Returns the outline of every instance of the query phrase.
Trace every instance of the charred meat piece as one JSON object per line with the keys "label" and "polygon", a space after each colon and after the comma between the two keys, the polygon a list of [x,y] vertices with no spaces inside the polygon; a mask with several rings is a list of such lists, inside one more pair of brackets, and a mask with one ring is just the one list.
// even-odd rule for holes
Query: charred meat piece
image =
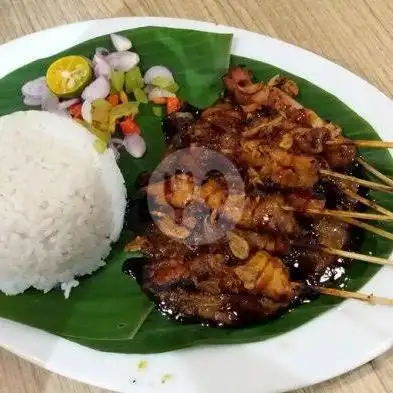
{"label": "charred meat piece", "polygon": [[258,294],[262,293],[266,296],[277,301],[290,300],[294,295],[294,288],[297,284],[290,281],[289,274],[287,269],[280,259],[273,257],[268,253],[264,251],[258,251],[255,255],[244,264],[235,268],[235,274],[239,277],[242,282],[244,287],[253,294]]}
{"label": "charred meat piece", "polygon": [[[356,146],[352,144],[338,144],[336,145],[326,145],[324,149],[324,156],[330,167],[336,169],[342,169],[352,165],[356,157],[357,151]],[[341,137],[340,139],[345,139]]]}
{"label": "charred meat piece", "polygon": [[286,199],[288,205],[294,207],[300,211],[302,210],[311,209],[319,210],[324,208],[326,203],[326,199],[324,197],[318,196],[314,194],[313,190],[309,189],[304,190],[298,190],[294,192],[288,194],[285,199]]}
{"label": "charred meat piece", "polygon": [[[181,205],[186,201],[194,201],[198,203],[205,202],[210,209],[216,210],[228,220],[235,223],[240,227],[247,229],[265,230],[277,233],[296,235],[298,228],[293,212],[284,211],[281,206],[285,205],[285,198],[280,194],[268,194],[265,196],[246,196],[243,194],[228,194],[228,190],[218,181],[214,179],[210,179],[201,187],[194,187],[194,194],[186,193],[192,190],[187,179],[183,176],[174,176],[171,182],[172,186],[171,190],[178,190],[180,197],[170,192],[170,201],[176,201],[177,205],[173,207]],[[147,191],[149,196],[155,198],[158,204],[168,201],[165,192],[165,184],[158,183],[148,187]],[[181,184],[178,186],[173,184],[177,182]],[[183,193],[186,188],[187,192]]]}
{"label": "charred meat piece", "polygon": [[243,111],[248,112],[254,112],[264,106],[270,106],[289,119],[295,121],[303,126],[316,127],[322,127],[326,122],[321,119],[314,111],[304,108],[300,103],[293,99],[291,95],[295,95],[296,91],[295,82],[289,90],[291,94],[277,87],[260,83],[253,83],[251,72],[240,67],[235,67],[230,69],[224,80],[225,85],[234,98],[235,102],[242,106]]}
{"label": "charred meat piece", "polygon": [[182,173],[170,177],[163,182],[153,183],[149,184],[147,188],[147,194],[155,199],[155,202],[159,205],[164,205],[169,204],[175,208],[184,208],[194,199],[194,179],[192,175],[184,173]]}
{"label": "charred meat piece", "polygon": [[280,115],[275,115],[270,117],[256,118],[245,127],[241,138],[253,140],[252,144],[256,146],[263,146],[265,149],[269,147],[273,149],[280,148],[285,150],[289,153],[300,155],[304,154],[313,155],[317,155],[324,159],[331,168],[345,168],[353,163],[357,152],[355,146],[350,144],[327,144],[328,141],[346,140],[338,133],[342,132],[336,128],[332,128],[328,125],[321,127],[316,127],[312,128],[298,125],[298,123]]}
{"label": "charred meat piece", "polygon": [[299,230],[297,222],[293,212],[285,211],[280,207],[286,204],[284,198],[281,194],[269,194],[263,197],[246,197],[241,217],[237,220],[238,217],[236,208],[239,204],[234,204],[233,209],[231,203],[227,203],[227,208],[224,213],[229,220],[236,222],[237,226],[246,229],[256,230],[258,231],[263,230],[286,235],[296,236]]}
{"label": "charred meat piece", "polygon": [[[201,147],[222,153],[224,155],[230,159],[233,159],[237,155],[240,137],[240,130],[233,129],[231,125],[225,131],[221,128],[217,129],[218,127],[213,125],[212,123],[204,119],[201,119],[190,128],[189,135],[190,145],[193,146]],[[221,124],[223,128],[226,125]]]}
{"label": "charred meat piece", "polygon": [[276,302],[268,298],[262,296],[221,294],[213,294],[197,291],[188,291],[178,288],[174,290],[158,292],[155,296],[157,299],[157,303],[162,312],[179,321],[188,322],[203,322],[222,327],[236,327],[245,326],[276,317],[285,311],[293,304],[300,299],[300,296],[290,301],[282,302]]}
{"label": "charred meat piece", "polygon": [[[239,67],[231,68],[225,78],[224,76],[224,82],[229,92],[246,113],[252,113],[264,107],[270,107],[285,119],[285,122],[291,122],[296,125],[305,128],[305,132],[294,136],[297,145],[304,153],[320,153],[325,152],[324,156],[329,164],[333,168],[341,168],[346,166],[352,162],[356,149],[353,145],[336,145],[324,146],[325,141],[341,137],[341,129],[337,126],[322,119],[313,111],[304,107],[292,97],[298,95],[298,88],[295,82],[290,81],[286,78],[275,77],[266,85],[262,83],[253,83],[252,79],[252,75],[249,71]],[[275,122],[272,118],[268,123]],[[283,125],[282,130],[288,128]],[[255,125],[253,129],[255,133]],[[286,135],[286,139],[290,138]],[[248,131],[249,134],[253,132]]]}
{"label": "charred meat piece", "polygon": [[164,258],[174,258],[179,255],[183,255],[193,251],[183,242],[167,236],[163,233],[154,224],[150,226],[145,235],[139,236],[132,240],[125,246],[125,250],[129,252],[140,251],[153,260]]}
{"label": "charred meat piece", "polygon": [[173,258],[153,260],[146,266],[144,277],[146,285],[157,290],[166,289],[171,286],[179,286],[186,289],[193,289],[211,293],[219,293],[263,295],[277,301],[288,300],[294,296],[294,289],[298,284],[290,281],[289,274],[284,264],[277,258],[264,251],[258,251],[242,265],[236,266],[231,266],[224,255],[220,253],[210,253],[206,252],[192,256],[182,255],[180,254]]}
{"label": "charred meat piece", "polygon": [[[245,115],[231,104],[225,102],[221,102],[203,112],[200,118],[198,119],[186,129],[182,129],[182,141],[186,140],[189,146],[201,147],[222,153],[229,158],[235,157],[237,153],[239,143],[239,139],[245,117]],[[182,147],[185,147],[183,143]]]}
{"label": "charred meat piece", "polygon": [[277,75],[275,76],[269,80],[268,85],[270,86],[274,86],[279,88],[292,97],[296,97],[299,93],[299,88],[296,82],[284,76]]}
{"label": "charred meat piece", "polygon": [[291,242],[288,237],[276,234],[275,235],[268,233],[255,232],[255,231],[239,229],[240,228],[236,228],[231,231],[232,232],[246,241],[251,251],[253,250],[266,251],[273,255],[282,255],[288,252],[291,246]]}
{"label": "charred meat piece", "polygon": [[267,252],[256,252],[245,264],[235,267],[229,266],[223,254],[217,254],[203,253],[194,257],[183,255],[163,260],[150,260],[139,277],[139,281],[144,290],[152,297],[158,300],[159,308],[173,317],[208,321],[218,325],[233,326],[256,322],[266,318],[274,317],[279,312],[293,304],[305,291],[305,286],[300,283],[291,282],[286,268],[278,258],[271,257]]}
{"label": "charred meat piece", "polygon": [[259,180],[261,183],[270,181],[284,188],[309,188],[315,185],[319,179],[319,170],[321,165],[318,159],[314,156],[289,153],[283,149],[277,148],[271,148],[262,144],[257,140],[249,140],[243,142],[241,148],[242,154],[241,158],[244,164],[253,168],[255,173],[254,180]]}
{"label": "charred meat piece", "polygon": [[306,128],[300,129],[298,128],[294,133],[294,141],[296,145],[302,152],[306,153],[317,154],[321,153],[327,148],[325,143],[328,139],[330,135],[328,129],[321,127],[308,129]]}
{"label": "charred meat piece", "polygon": [[338,257],[318,250],[319,245],[326,247],[338,249],[343,249],[349,240],[349,225],[345,223],[326,217],[315,219],[312,225],[312,234],[313,240],[311,240],[316,246],[316,248],[311,250],[303,250],[303,255],[301,258],[301,262],[312,275],[317,276],[321,276],[327,268],[338,263]]}

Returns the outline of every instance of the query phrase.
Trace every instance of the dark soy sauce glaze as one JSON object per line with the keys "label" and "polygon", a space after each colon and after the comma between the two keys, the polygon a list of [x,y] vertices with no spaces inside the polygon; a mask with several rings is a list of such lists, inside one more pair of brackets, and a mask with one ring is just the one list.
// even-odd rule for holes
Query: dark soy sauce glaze
{"label": "dark soy sauce glaze", "polygon": [[[281,259],[289,267],[291,279],[305,281],[312,285],[323,285],[327,283],[345,284],[348,279],[345,267],[348,261],[338,258],[335,263],[319,274],[312,276],[305,270],[301,268],[302,253],[301,249],[294,247]],[[153,226],[146,199],[141,193],[137,198],[130,201],[127,207],[125,221],[125,228],[141,235],[148,235]],[[183,132],[190,123],[190,119],[177,119],[166,117],[163,121],[163,130],[166,142],[170,148],[176,149],[188,146],[187,134]],[[337,192],[337,188],[329,182],[320,181],[315,187],[314,196],[319,196],[327,200],[326,209],[347,209],[345,199]],[[156,305],[163,315],[182,323],[200,323],[205,326],[221,326],[219,324],[192,316],[186,316],[180,313],[176,313],[161,302],[157,298],[151,291],[143,290]],[[136,280],[142,289],[146,280],[145,266],[148,262],[148,257],[137,257],[126,260],[123,265],[123,272]],[[264,321],[275,318],[302,303],[315,299],[318,295],[311,285],[305,292],[286,308],[280,310]],[[344,248],[353,251],[359,250],[364,238],[364,231],[356,227],[351,227],[348,241]],[[137,188],[144,187],[148,184],[150,174],[142,172],[137,181]],[[183,108],[183,112],[192,114],[194,119],[200,117],[200,110],[188,105]],[[358,165],[354,165],[347,173],[359,177],[365,177],[362,168]],[[299,220],[306,233],[310,234],[311,219],[303,216]],[[259,323],[262,321],[248,320],[247,315],[242,315],[241,322],[237,327]],[[200,253],[203,247],[196,247],[191,251],[195,257]],[[184,288],[193,291],[192,283],[184,283]],[[356,210],[362,211],[367,209],[358,203]],[[360,189],[359,193],[365,197],[367,193],[366,189]],[[227,260],[233,260],[233,256],[225,255]],[[264,191],[273,191],[276,187],[272,185],[271,190]]]}

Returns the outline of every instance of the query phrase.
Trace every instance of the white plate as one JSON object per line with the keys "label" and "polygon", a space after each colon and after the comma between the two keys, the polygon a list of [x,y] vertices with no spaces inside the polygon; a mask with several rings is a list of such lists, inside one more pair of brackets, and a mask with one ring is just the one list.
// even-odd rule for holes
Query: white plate
{"label": "white plate", "polygon": [[[218,393],[265,393],[284,391],[316,383],[338,375],[363,364],[390,348],[393,341],[393,308],[368,305],[353,301],[348,301],[333,310],[291,332],[265,342],[242,345],[206,347],[154,355],[129,355],[111,354],[94,351],[41,331],[0,318],[0,345],[21,356],[59,374],[94,385],[122,392],[145,393],[163,391],[174,393]],[[200,22],[160,18],[123,18],[92,21],[65,26],[33,34],[0,46],[0,77],[26,63],[58,52],[90,38],[125,29],[148,25],[188,28],[214,32],[228,32],[234,34],[233,53],[267,62],[285,69],[314,83],[337,96],[371,124],[384,139],[391,139],[393,104],[389,99],[371,85],[339,66],[307,51],[274,39],[242,30]],[[362,289],[384,296],[392,296],[393,268],[385,268]],[[148,361],[148,369],[142,372],[137,370],[137,363],[143,359]],[[174,377],[165,384],[160,383],[162,376],[168,373]]]}

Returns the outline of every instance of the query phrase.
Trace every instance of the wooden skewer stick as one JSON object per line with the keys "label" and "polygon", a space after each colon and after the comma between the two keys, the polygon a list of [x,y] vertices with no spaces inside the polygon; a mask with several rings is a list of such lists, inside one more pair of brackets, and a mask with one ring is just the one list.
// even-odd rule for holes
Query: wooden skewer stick
{"label": "wooden skewer stick", "polygon": [[368,171],[381,180],[386,184],[390,186],[393,186],[393,179],[385,175],[379,171],[360,157],[358,157],[357,156],[356,161],[360,164]]}
{"label": "wooden skewer stick", "polygon": [[342,140],[334,140],[326,141],[326,145],[340,145],[344,144],[349,145],[355,145],[359,147],[363,147],[382,148],[393,148],[393,142],[382,141],[376,140],[353,140],[346,139]]}
{"label": "wooden skewer stick", "polygon": [[315,286],[314,289],[321,294],[329,295],[347,299],[353,299],[367,302],[373,305],[393,305],[393,299],[382,297],[375,296],[374,294],[367,294],[336,289],[334,288],[330,288]]}
{"label": "wooden skewer stick", "polygon": [[324,247],[318,248],[327,254],[339,256],[356,260],[382,265],[392,265],[393,267],[393,261],[384,258],[376,257],[348,251],[326,247]]}
{"label": "wooden skewer stick", "polygon": [[355,219],[340,217],[342,218],[338,218],[339,220],[347,223],[361,228],[367,230],[380,236],[388,239],[393,241],[393,233],[384,230],[374,226]]}
{"label": "wooden skewer stick", "polygon": [[352,199],[362,203],[367,206],[368,206],[377,211],[388,216],[393,215],[393,212],[390,211],[386,209],[379,205],[375,202],[363,197],[360,195],[348,189],[344,188],[342,190],[346,195]]}
{"label": "wooden skewer stick", "polygon": [[393,186],[390,186],[362,179],[352,176],[326,170],[321,169],[319,171],[321,175],[332,178],[336,178],[342,180],[352,182],[375,190],[384,192],[393,193]]}
{"label": "wooden skewer stick", "polygon": [[365,213],[353,211],[330,210],[328,209],[297,209],[293,207],[289,206],[282,206],[281,209],[288,211],[297,211],[301,213],[316,215],[321,215],[334,217],[357,218],[365,219],[369,220],[388,221],[393,221],[393,215],[392,215]]}

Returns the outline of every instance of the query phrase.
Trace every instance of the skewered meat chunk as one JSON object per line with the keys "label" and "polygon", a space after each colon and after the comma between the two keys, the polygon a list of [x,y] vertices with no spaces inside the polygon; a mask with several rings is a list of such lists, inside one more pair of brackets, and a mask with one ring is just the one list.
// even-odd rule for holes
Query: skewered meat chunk
{"label": "skewered meat chunk", "polygon": [[194,180],[192,175],[182,173],[173,176],[163,182],[153,183],[149,184],[147,188],[148,195],[154,197],[156,203],[160,205],[169,204],[175,208],[184,208],[194,199]]}
{"label": "skewered meat chunk", "polygon": [[258,118],[253,121],[245,127],[241,137],[254,140],[252,143],[258,146],[261,145],[265,147],[285,149],[288,153],[301,154],[317,154],[326,161],[331,168],[344,168],[353,163],[357,152],[356,147],[350,143],[334,144],[329,145],[325,142],[331,141],[335,142],[340,141],[345,142],[345,138],[340,135],[341,130],[328,125],[313,128],[301,126],[295,122],[285,118],[281,115],[274,115],[274,116]]}
{"label": "skewered meat chunk", "polygon": [[278,75],[275,76],[269,80],[268,85],[270,86],[274,86],[279,88],[292,97],[296,97],[299,93],[299,88],[297,84],[292,80],[286,77]]}
{"label": "skewered meat chunk", "polygon": [[277,312],[282,311],[294,302],[301,296],[305,289],[302,284],[289,281],[288,271],[279,259],[272,257],[267,252],[257,252],[245,265],[236,267],[228,267],[224,255],[207,253],[188,258],[184,255],[179,255],[175,258],[160,260],[153,259],[148,263],[139,279],[143,288],[153,297],[159,299],[159,305],[162,310],[180,318],[192,317],[209,321],[220,325],[233,326],[251,322],[255,322],[264,318],[275,316]]}
{"label": "skewered meat chunk", "polygon": [[306,127],[305,132],[297,135],[295,138],[296,143],[303,152],[310,153],[320,153],[325,152],[324,156],[332,168],[340,168],[348,166],[353,160],[356,153],[356,147],[349,145],[323,145],[329,139],[334,139],[341,136],[341,129],[334,125],[323,120],[313,111],[304,107],[292,97],[297,95],[298,89],[295,83],[289,83],[287,79],[283,79],[284,83],[277,77],[267,85],[252,82],[252,74],[246,70],[238,67],[230,70],[224,80],[227,89],[234,95],[234,99],[240,104],[245,112],[252,112],[258,110],[263,106],[267,106],[272,108],[288,121],[293,122],[299,126]]}
{"label": "skewered meat chunk", "polygon": [[263,84],[264,83],[252,83],[252,73],[240,67],[231,68],[225,78],[224,76],[224,82],[229,92],[233,94],[235,101],[240,104],[245,112],[252,112],[257,110],[264,106],[270,106],[286,117],[297,122],[305,126],[320,127],[326,123],[313,111],[305,108],[284,91],[276,87]]}
{"label": "skewered meat chunk", "polygon": [[175,239],[167,236],[158,229],[155,225],[151,225],[147,230],[145,235],[136,237],[125,246],[125,250],[129,252],[134,251],[140,251],[153,260],[165,258],[175,258],[176,256],[186,254],[192,251],[186,244]]}
{"label": "skewered meat chunk", "polygon": [[263,293],[270,298],[278,301],[287,300],[293,297],[293,283],[290,282],[288,270],[282,262],[277,258],[273,257],[265,251],[258,251],[246,264],[235,268],[235,273],[242,281],[245,288],[254,294]]}
{"label": "skewered meat chunk", "polygon": [[320,210],[324,208],[326,203],[325,198],[315,196],[312,190],[307,189],[305,190],[298,190],[287,195],[285,199],[288,205],[293,207],[300,211],[302,210],[311,209]]}
{"label": "skewered meat chunk", "polygon": [[153,227],[150,236],[139,236],[127,246],[128,250],[135,249],[142,250],[151,262],[145,266],[145,276],[153,287],[165,287],[176,284],[193,281],[195,288],[209,291],[206,286],[201,285],[205,282],[215,282],[216,288],[213,292],[243,293],[248,292],[256,294],[262,291],[269,297],[276,300],[285,298],[292,294],[292,284],[289,280],[288,272],[284,264],[277,258],[264,251],[258,251],[240,266],[223,254],[224,244],[209,245],[196,254],[184,244],[170,238],[163,242],[165,236]]}
{"label": "skewered meat chunk", "polygon": [[245,230],[236,228],[232,230],[232,232],[244,239],[252,250],[266,251],[273,255],[281,255],[286,253],[289,251],[291,243],[288,237],[283,236],[275,234],[257,232],[249,230]]}
{"label": "skewered meat chunk", "polygon": [[307,153],[315,154],[322,153],[326,148],[325,142],[329,139],[329,132],[327,128],[321,127],[308,129],[306,128],[298,128],[294,133],[294,141],[296,145],[302,152]]}
{"label": "skewered meat chunk", "polygon": [[258,176],[259,181],[264,182],[271,181],[282,187],[295,188],[308,188],[313,186],[319,179],[319,172],[320,164],[314,156],[300,155],[289,153],[282,149],[276,148],[272,148],[265,146],[258,140],[250,140],[242,143],[242,159],[244,163],[254,168]]}
{"label": "skewered meat chunk", "polygon": [[245,293],[257,295],[261,294],[277,301],[287,300],[293,297],[295,287],[299,285],[290,281],[288,270],[282,262],[265,251],[258,251],[242,265],[233,267],[229,265],[226,257],[221,253],[211,253],[206,251],[196,255],[180,253],[170,258],[152,260],[145,269],[145,274],[150,286],[156,288],[167,287],[175,285],[187,288],[191,286],[196,289],[211,293],[230,293],[234,294]]}
{"label": "skewered meat chunk", "polygon": [[[326,145],[324,149],[324,156],[326,160],[331,168],[336,168],[340,169],[345,168],[352,164],[355,160],[357,152],[356,146],[349,144],[339,144],[335,145]],[[336,138],[340,139],[344,140],[344,138]]]}
{"label": "skewered meat chunk", "polygon": [[[330,248],[341,249],[345,246],[349,239],[349,225],[345,223],[326,217],[315,219],[312,225],[313,231],[313,236],[315,244]],[[308,250],[304,254],[303,262],[308,266],[308,270],[314,275],[320,276],[325,271],[327,267],[331,266],[337,263],[337,257],[323,252],[316,249]]]}
{"label": "skewered meat chunk", "polygon": [[[266,230],[277,233],[290,234],[296,234],[298,227],[293,212],[284,211],[281,207],[285,205],[285,200],[283,196],[279,194],[270,194],[263,197],[259,196],[246,196],[243,194],[229,194],[219,181],[210,178],[202,187],[193,187],[194,194],[190,193],[191,189],[189,184],[188,177],[177,175],[171,178],[172,189],[168,199],[165,192],[165,185],[162,183],[157,183],[149,186],[147,190],[149,196],[155,198],[158,205],[164,202],[176,201],[175,207],[183,206],[185,202],[193,200],[199,203],[205,202],[210,209],[218,210],[226,219],[235,223],[240,227],[248,229]],[[174,193],[179,192],[179,197]],[[175,185],[178,181],[180,185]]]}
{"label": "skewered meat chunk", "polygon": [[281,302],[276,302],[268,298],[262,296],[219,294],[209,294],[204,292],[194,291],[188,291],[179,288],[169,291],[161,291],[155,294],[158,299],[157,303],[163,312],[178,320],[197,322],[201,321],[211,323],[217,326],[232,327],[237,327],[251,324],[263,320],[276,317],[286,310],[290,305],[296,302],[296,298],[291,301]]}
{"label": "skewered meat chunk", "polygon": [[[264,197],[247,197],[240,220],[236,221],[238,226],[245,229],[266,230],[274,233],[278,233],[288,235],[295,235],[298,233],[299,229],[293,212],[284,211],[281,207],[285,205],[285,201],[283,196],[279,194],[271,194]],[[233,210],[229,206],[225,213],[227,218],[231,220],[233,214],[235,220],[236,217],[235,210]]]}

